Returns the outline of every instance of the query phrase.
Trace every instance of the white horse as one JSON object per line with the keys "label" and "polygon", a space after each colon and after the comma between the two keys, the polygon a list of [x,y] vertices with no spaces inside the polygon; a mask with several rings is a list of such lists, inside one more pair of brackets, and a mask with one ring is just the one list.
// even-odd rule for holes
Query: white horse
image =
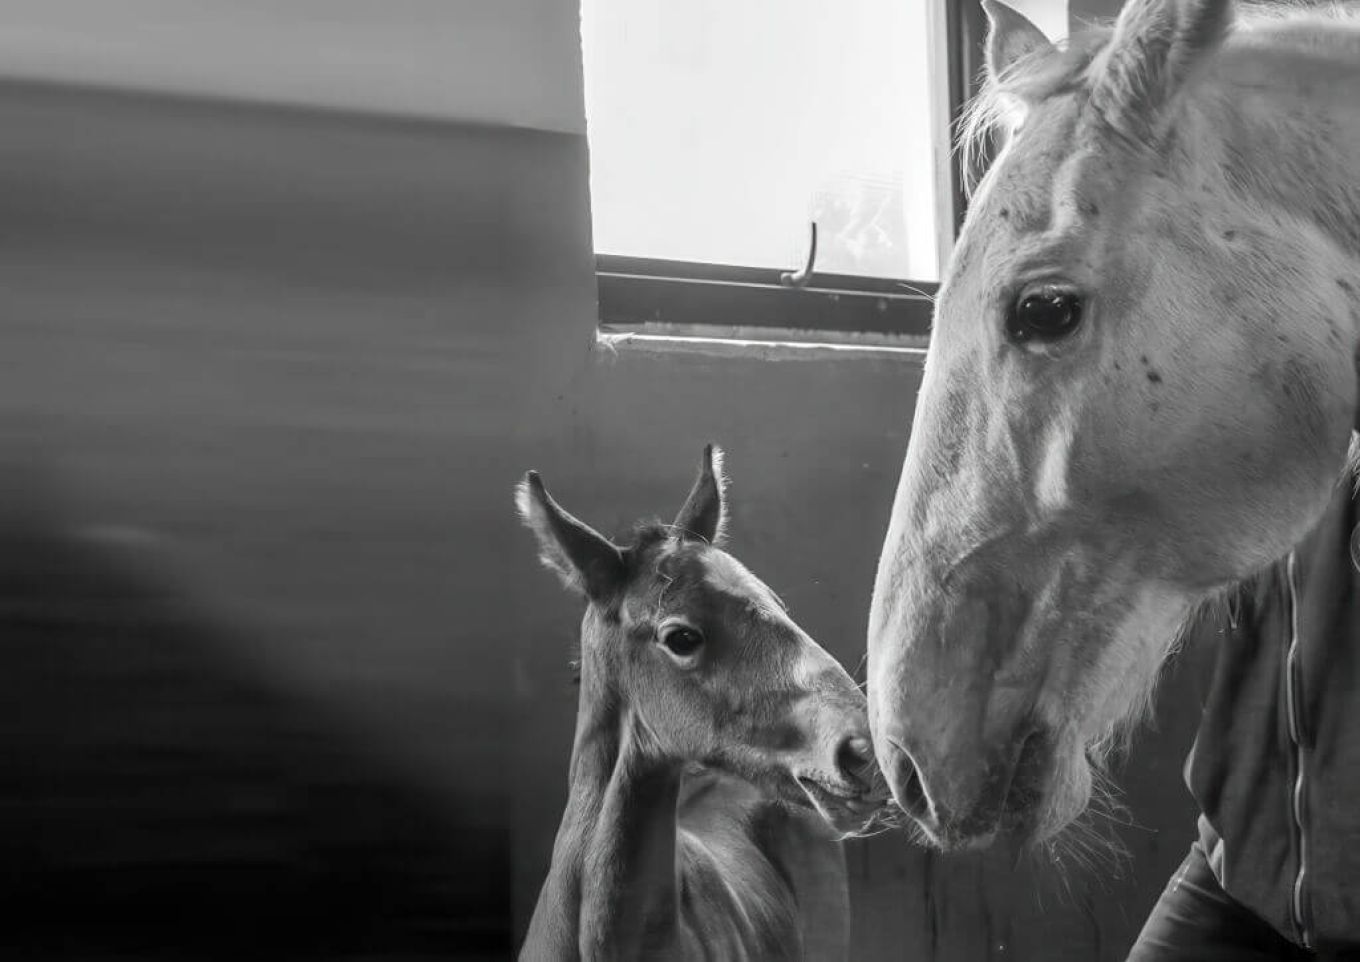
{"label": "white horse", "polygon": [[1020,14],[990,0],[986,88],[972,114],[973,136],[993,132],[1002,147],[976,193],[940,292],[922,389],[877,577],[869,633],[870,711],[878,758],[902,806],[940,847],[983,846],[1001,833],[1035,840],[1055,834],[1081,812],[1089,799],[1093,756],[1146,705],[1160,666],[1187,614],[1206,596],[1285,556],[1319,519],[1345,466],[1357,409],[1357,347],[1360,343],[1360,28],[1342,12],[1237,10],[1231,0],[1129,0],[1113,28],[1083,32],[1058,49]]}

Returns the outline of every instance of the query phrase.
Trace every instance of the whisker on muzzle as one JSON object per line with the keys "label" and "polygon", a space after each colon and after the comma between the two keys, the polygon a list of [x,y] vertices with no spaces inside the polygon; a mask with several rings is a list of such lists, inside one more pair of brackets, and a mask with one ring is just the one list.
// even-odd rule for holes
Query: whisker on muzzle
{"label": "whisker on muzzle", "polygon": [[872,819],[856,837],[865,838],[892,832],[899,832],[904,834],[911,845],[926,845],[929,839],[913,818],[897,805],[895,801],[890,800],[876,813]]}
{"label": "whisker on muzzle", "polygon": [[1119,834],[1120,829],[1151,830],[1135,821],[1110,778],[1099,766],[1093,766],[1090,800],[1080,816],[1055,835],[1039,844],[1036,851],[1038,865],[1048,868],[1062,884],[1065,891],[1071,897],[1073,877],[1081,877],[1085,889],[1091,884],[1106,885],[1110,879],[1123,879],[1132,864],[1132,855]]}

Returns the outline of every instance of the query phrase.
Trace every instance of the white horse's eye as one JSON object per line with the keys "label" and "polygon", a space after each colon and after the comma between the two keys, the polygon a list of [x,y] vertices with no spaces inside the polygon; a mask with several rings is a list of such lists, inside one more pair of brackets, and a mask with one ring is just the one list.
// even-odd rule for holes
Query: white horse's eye
{"label": "white horse's eye", "polygon": [[1022,293],[1012,306],[1007,319],[1008,334],[1018,342],[1033,340],[1051,341],[1070,335],[1080,324],[1083,314],[1083,302],[1079,294],[1069,290],[1049,286]]}

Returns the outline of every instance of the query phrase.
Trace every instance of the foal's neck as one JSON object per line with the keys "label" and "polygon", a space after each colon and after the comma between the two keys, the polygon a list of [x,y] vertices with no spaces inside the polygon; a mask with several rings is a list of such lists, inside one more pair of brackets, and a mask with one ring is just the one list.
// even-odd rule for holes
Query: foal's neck
{"label": "foal's neck", "polygon": [[647,945],[673,943],[678,923],[676,841],[676,813],[682,770],[678,763],[656,757],[641,719],[583,668],[580,703],[569,778],[569,797],[555,844],[552,864],[530,927],[523,958],[635,959],[645,957]]}

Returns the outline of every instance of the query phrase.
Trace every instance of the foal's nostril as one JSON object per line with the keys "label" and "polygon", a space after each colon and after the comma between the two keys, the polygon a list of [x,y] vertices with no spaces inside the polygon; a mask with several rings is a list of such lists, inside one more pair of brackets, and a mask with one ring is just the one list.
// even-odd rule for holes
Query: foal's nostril
{"label": "foal's nostril", "polygon": [[872,784],[874,767],[873,747],[868,738],[861,736],[850,736],[843,740],[837,749],[836,758],[836,765],[840,775],[848,780],[866,788]]}

